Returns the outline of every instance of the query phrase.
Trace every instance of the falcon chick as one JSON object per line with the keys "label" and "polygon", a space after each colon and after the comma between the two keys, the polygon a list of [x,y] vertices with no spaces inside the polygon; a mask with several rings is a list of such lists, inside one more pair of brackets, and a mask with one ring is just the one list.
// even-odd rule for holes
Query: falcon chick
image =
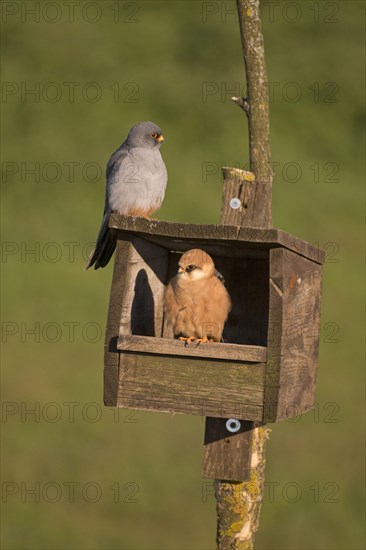
{"label": "falcon chick", "polygon": [[174,337],[191,342],[196,340],[200,343],[214,341],[221,341],[223,329],[231,307],[231,301],[228,293],[223,283],[211,257],[201,249],[191,249],[181,256],[177,275],[172,278],[167,287],[165,295],[164,309],[165,317],[169,326],[173,329]]}
{"label": "falcon chick", "polygon": [[94,269],[105,267],[108,263],[114,251],[116,244],[116,232],[107,227],[111,212],[116,212],[123,215],[147,217],[159,209],[164,199],[167,182],[167,171],[159,149],[164,139],[161,129],[155,124],[151,122],[141,122],[132,128],[123,144],[113,153],[108,162],[106,172],[106,190],[105,205],[102,223],[97,239],[96,246],[87,264],[86,269],[94,265]]}

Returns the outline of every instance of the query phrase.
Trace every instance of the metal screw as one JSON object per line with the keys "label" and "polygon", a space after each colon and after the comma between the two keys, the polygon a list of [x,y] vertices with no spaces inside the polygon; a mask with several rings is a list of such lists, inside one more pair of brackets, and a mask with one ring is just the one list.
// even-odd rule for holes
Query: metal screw
{"label": "metal screw", "polygon": [[239,420],[237,419],[231,418],[226,421],[226,428],[229,432],[234,433],[235,433],[240,430],[241,426],[241,424]]}
{"label": "metal screw", "polygon": [[241,203],[240,199],[236,198],[232,198],[229,203],[231,208],[235,210],[240,208],[241,207]]}

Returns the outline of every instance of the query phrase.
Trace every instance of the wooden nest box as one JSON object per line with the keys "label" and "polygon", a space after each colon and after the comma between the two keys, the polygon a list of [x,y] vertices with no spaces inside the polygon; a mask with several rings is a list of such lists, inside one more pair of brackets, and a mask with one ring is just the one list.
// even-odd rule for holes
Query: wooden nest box
{"label": "wooden nest box", "polygon": [[[315,401],[315,387],[319,337],[321,286],[321,271],[325,253],[308,243],[277,229],[262,229],[224,225],[189,225],[112,215],[109,224],[117,233],[117,244],[108,318],[105,348],[105,405],[110,406],[198,415],[208,417],[241,419],[251,421],[274,422],[295,416],[312,408]],[[189,344],[173,339],[164,322],[163,305],[165,286],[175,273],[180,255],[191,248],[201,248],[213,257],[217,269],[223,274],[233,305],[223,335],[224,343]]]}

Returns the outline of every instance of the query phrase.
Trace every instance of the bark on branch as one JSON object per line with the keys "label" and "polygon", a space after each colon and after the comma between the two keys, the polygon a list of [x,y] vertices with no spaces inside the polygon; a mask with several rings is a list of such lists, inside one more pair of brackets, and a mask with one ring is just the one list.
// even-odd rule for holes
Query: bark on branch
{"label": "bark on branch", "polygon": [[265,452],[265,446],[270,430],[264,426],[253,426],[253,437],[250,481],[232,482],[215,480],[215,489],[217,516],[217,546],[219,550],[235,549],[240,550],[253,550],[254,538],[258,529],[260,513],[264,490]]}
{"label": "bark on branch", "polygon": [[[248,118],[250,151],[250,171],[255,174],[255,181],[250,185],[242,181],[241,196],[237,197],[242,203],[243,191],[245,187],[248,208],[242,208],[235,213],[236,225],[266,228],[272,227],[272,188],[273,174],[270,155],[269,128],[269,99],[264,51],[264,45],[260,19],[259,0],[237,0],[237,6],[239,17],[241,39],[246,72],[247,92],[246,97],[232,97],[233,101],[244,110]],[[232,178],[230,173],[224,167],[224,188],[226,183],[230,187]]]}

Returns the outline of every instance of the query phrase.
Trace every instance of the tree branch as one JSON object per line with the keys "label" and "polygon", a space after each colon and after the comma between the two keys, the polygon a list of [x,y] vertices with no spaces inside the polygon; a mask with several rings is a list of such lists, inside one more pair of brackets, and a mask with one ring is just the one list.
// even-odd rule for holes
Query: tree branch
{"label": "tree branch", "polygon": [[241,97],[235,97],[235,96],[231,98],[234,103],[235,103],[244,110],[244,112],[248,115],[250,108],[249,102],[247,98]]}
{"label": "tree branch", "polygon": [[254,538],[259,526],[259,518],[264,491],[265,449],[265,443],[269,436],[270,429],[256,424],[253,430],[253,437],[250,481],[232,482],[215,480],[215,489],[217,516],[217,546],[219,550],[235,549],[240,550],[253,550]]}
{"label": "tree branch", "polygon": [[[244,110],[248,118],[250,150],[250,171],[255,174],[255,182],[250,185],[241,182],[248,189],[247,194],[250,198],[250,203],[247,209],[236,212],[236,220],[238,225],[255,227],[268,228],[272,227],[272,187],[273,175],[270,152],[269,129],[269,101],[263,37],[261,27],[259,0],[237,0],[237,6],[239,17],[241,39],[245,66],[247,86],[247,98],[233,97],[233,101]],[[224,180],[231,186],[231,177],[224,168]]]}

